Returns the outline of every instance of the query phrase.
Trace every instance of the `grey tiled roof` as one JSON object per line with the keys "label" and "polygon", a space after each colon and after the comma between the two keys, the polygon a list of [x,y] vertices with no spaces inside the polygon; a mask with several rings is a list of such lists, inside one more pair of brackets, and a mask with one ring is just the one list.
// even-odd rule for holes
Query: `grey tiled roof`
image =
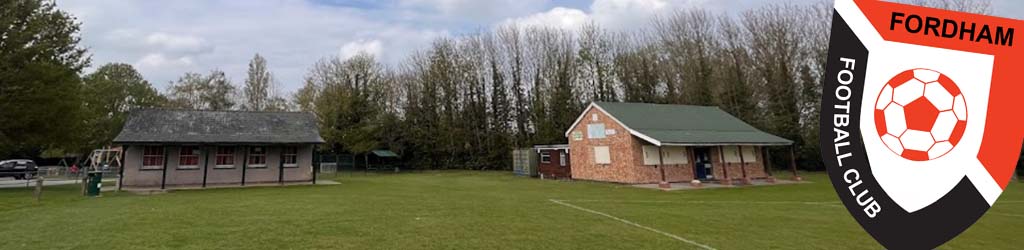
{"label": "grey tiled roof", "polygon": [[277,143],[286,144],[322,143],[325,141],[320,137],[315,118],[311,113],[283,112],[208,111],[161,109],[140,109],[132,112],[128,117],[122,130],[112,142],[125,144],[132,143],[236,143],[240,144],[255,143]]}

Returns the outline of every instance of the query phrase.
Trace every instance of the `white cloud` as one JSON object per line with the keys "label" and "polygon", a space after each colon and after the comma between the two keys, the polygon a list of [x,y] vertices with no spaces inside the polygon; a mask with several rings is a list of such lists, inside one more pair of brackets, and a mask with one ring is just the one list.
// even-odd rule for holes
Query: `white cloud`
{"label": "white cloud", "polygon": [[530,15],[525,17],[510,19],[501,23],[504,24],[514,24],[526,27],[551,27],[572,30],[578,29],[584,24],[590,21],[590,16],[582,10],[560,7],[556,7],[546,12]]}
{"label": "white cloud", "polygon": [[210,0],[146,1],[138,0],[58,0],[58,7],[75,15],[82,24],[83,46],[88,47],[93,57],[93,68],[112,62],[133,63],[143,75],[159,89],[166,89],[167,83],[176,79],[188,71],[203,73],[213,69],[224,70],[237,85],[244,79],[248,61],[257,53],[266,57],[285,94],[301,87],[303,77],[318,58],[339,55],[344,46],[346,50],[363,51],[379,55],[382,62],[396,65],[413,51],[425,47],[439,35],[449,34],[450,24],[417,19],[423,13],[392,8],[363,8],[329,5],[307,0],[249,1]]}
{"label": "white cloud", "polygon": [[489,0],[485,1],[477,0],[398,0],[398,6],[406,8],[421,9],[438,15],[437,18],[454,20],[467,21],[478,23],[485,23],[497,21],[507,18],[525,15],[543,10],[549,2],[548,0]]}
{"label": "white cloud", "polygon": [[687,1],[683,0],[676,1],[662,0],[595,0],[590,7],[592,15],[595,21],[603,26],[615,29],[621,29],[629,27],[636,27],[645,25],[650,22],[651,18],[656,15],[660,14],[668,9],[672,6]]}
{"label": "white cloud", "polygon": [[201,53],[212,50],[213,46],[210,45],[202,38],[190,35],[174,35],[161,32],[157,32],[146,36],[145,43],[151,46],[159,47],[160,49],[183,53]]}
{"label": "white cloud", "polygon": [[194,62],[192,58],[187,56],[172,58],[160,53],[152,53],[144,56],[137,62],[135,64],[136,67],[143,70],[147,70],[157,68],[182,68],[192,66]]}
{"label": "white cloud", "polygon": [[361,53],[365,53],[373,56],[379,58],[381,54],[382,50],[382,44],[380,40],[359,40],[351,42],[345,44],[341,47],[339,56],[343,59],[347,59],[357,55]]}

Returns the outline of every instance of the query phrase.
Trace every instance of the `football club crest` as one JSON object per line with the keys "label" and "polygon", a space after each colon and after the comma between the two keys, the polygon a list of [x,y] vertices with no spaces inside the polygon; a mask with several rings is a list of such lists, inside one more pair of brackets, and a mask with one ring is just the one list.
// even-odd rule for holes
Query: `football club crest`
{"label": "football club crest", "polygon": [[994,204],[1010,180],[1018,158],[1024,133],[1019,121],[1021,100],[1024,88],[1019,76],[1024,65],[1023,41],[1016,41],[1015,32],[1024,32],[1024,21],[870,0],[837,0],[835,6],[826,75],[823,84],[821,119],[821,153],[831,180],[843,203],[864,229],[884,246],[891,249],[932,249],[954,238],[973,224]]}

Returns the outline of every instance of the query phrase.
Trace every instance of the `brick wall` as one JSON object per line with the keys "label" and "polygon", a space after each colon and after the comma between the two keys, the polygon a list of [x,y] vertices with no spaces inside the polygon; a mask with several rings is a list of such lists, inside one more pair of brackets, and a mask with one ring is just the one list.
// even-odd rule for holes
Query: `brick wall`
{"label": "brick wall", "polygon": [[542,158],[538,156],[538,166],[539,174],[543,175],[546,178],[571,178],[571,158],[567,152],[566,155],[566,166],[561,166],[560,161],[561,159],[560,152],[565,152],[562,150],[548,149],[541,152],[546,152],[551,155],[549,163],[545,163],[539,160]]}
{"label": "brick wall", "polygon": [[[568,138],[572,163],[572,175],[574,179],[593,180],[626,183],[635,183],[638,177],[633,170],[634,155],[632,153],[635,145],[632,137],[625,128],[597,109],[593,108],[588,110],[583,116],[580,122],[571,130]],[[606,130],[614,130],[615,134],[606,135],[606,138],[596,139],[588,138],[588,124],[603,123]],[[594,151],[595,146],[608,146],[611,164],[595,164]],[[582,140],[577,140],[572,133],[582,134]],[[591,118],[594,114],[598,115],[596,122]]]}
{"label": "brick wall", "polygon": [[[728,178],[736,180],[742,179],[743,175],[743,170],[745,170],[748,178],[762,178],[768,176],[764,169],[764,161],[762,151],[762,147],[755,147],[756,162],[750,162],[745,159],[746,163],[745,164],[735,163],[725,163],[724,165],[728,170]],[[711,147],[710,152],[712,160],[714,175],[716,179],[725,179],[725,176],[723,168],[723,158],[721,154],[721,147]],[[754,146],[744,146],[744,148],[752,147]]]}

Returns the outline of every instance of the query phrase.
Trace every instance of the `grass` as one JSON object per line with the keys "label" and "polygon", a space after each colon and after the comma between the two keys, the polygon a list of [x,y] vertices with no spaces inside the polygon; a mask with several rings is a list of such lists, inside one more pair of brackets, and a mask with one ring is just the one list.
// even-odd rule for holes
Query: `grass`
{"label": "grass", "polygon": [[[551,181],[516,177],[508,173],[451,171],[404,174],[339,175],[340,185],[272,187],[178,191],[156,195],[137,195],[126,193],[105,193],[105,198],[79,198],[77,186],[46,187],[42,203],[33,202],[30,189],[0,189],[0,233],[5,239],[1,249],[645,249],[689,249],[695,246],[624,223],[551,202],[550,198],[601,212],[720,249],[875,249],[882,248],[861,229],[843,207],[823,174],[807,174],[810,184],[667,192],[604,183]],[[974,226],[942,249],[1017,249],[1018,229],[1024,225],[1024,202],[1003,202],[998,204]],[[1024,201],[1024,186],[1012,183],[1000,201]]]}

